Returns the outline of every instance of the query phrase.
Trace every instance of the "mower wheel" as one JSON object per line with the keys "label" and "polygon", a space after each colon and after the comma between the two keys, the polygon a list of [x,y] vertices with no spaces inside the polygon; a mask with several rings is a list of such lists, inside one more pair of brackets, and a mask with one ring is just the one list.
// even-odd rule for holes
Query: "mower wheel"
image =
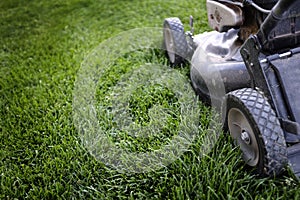
{"label": "mower wheel", "polygon": [[227,94],[227,120],[229,132],[237,145],[239,145],[242,151],[245,162],[249,165],[255,168],[257,174],[261,176],[275,176],[281,173],[287,163],[287,149],[284,134],[279,121],[273,109],[265,97],[256,90],[249,88],[244,88],[231,92]]}
{"label": "mower wheel", "polygon": [[167,55],[170,62],[171,66],[179,66],[184,63],[185,59],[186,57],[187,59],[188,51],[188,45],[184,31],[184,28],[182,23],[179,18],[175,17],[173,18],[166,18],[164,21],[163,38],[164,36],[164,47],[166,50]]}

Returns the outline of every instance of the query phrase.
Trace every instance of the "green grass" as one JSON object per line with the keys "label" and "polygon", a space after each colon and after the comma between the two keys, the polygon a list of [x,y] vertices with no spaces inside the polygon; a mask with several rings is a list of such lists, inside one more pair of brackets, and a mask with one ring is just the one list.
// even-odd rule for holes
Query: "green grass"
{"label": "green grass", "polygon": [[[116,199],[218,199],[299,199],[300,188],[297,181],[289,171],[275,179],[257,178],[242,163],[238,149],[234,148],[228,135],[221,135],[216,145],[209,154],[201,156],[202,141],[201,137],[194,141],[187,152],[171,164],[153,172],[134,174],[118,172],[98,161],[86,150],[74,125],[72,114],[73,91],[77,73],[86,56],[103,41],[123,31],[143,27],[161,27],[164,17],[179,16],[187,26],[189,15],[194,15],[197,33],[208,30],[206,19],[204,1],[155,1],[139,1],[135,0],[113,1],[72,0],[28,1],[6,0],[0,2],[0,117],[0,199],[54,199],[58,198],[69,199]],[[176,131],[178,124],[178,109],[177,100],[172,91],[160,85],[152,85],[139,88],[132,96],[130,102],[132,115],[137,122],[144,125],[150,122],[147,112],[152,105],[159,104],[171,109],[176,113],[168,118],[168,126],[163,133],[156,137],[139,140],[124,133],[119,137],[111,139],[131,151],[149,151],[165,144]],[[143,63],[154,60],[161,64],[167,63],[160,51],[153,54],[145,52],[129,59],[125,56],[120,58],[100,81],[97,92],[98,102],[109,93],[109,89],[119,81],[122,74],[129,73]],[[202,105],[200,120],[203,128],[210,122],[209,110]],[[203,129],[201,134],[213,134],[209,130]],[[109,129],[111,120],[106,117],[107,125]],[[187,74],[186,70],[178,70],[183,74]]]}

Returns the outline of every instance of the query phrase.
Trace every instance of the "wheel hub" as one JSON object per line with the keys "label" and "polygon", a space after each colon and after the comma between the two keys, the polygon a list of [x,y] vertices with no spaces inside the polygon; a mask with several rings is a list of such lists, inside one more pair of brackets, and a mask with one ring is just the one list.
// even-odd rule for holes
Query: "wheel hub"
{"label": "wheel hub", "polygon": [[230,133],[235,141],[240,147],[243,153],[243,157],[247,164],[251,166],[255,166],[258,164],[259,160],[259,147],[252,128],[247,118],[243,113],[242,111],[236,108],[233,108],[229,110],[228,115],[228,124]]}
{"label": "wheel hub", "polygon": [[170,60],[173,64],[175,61],[175,47],[173,38],[171,34],[171,30],[168,28],[166,28],[164,29],[165,35],[166,49]]}

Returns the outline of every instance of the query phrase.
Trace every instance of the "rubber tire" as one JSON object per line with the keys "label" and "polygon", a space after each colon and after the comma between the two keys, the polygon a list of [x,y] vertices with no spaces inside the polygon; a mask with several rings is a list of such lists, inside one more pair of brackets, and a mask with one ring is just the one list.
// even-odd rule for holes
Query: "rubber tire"
{"label": "rubber tire", "polygon": [[[265,97],[257,91],[253,89],[249,88],[244,88],[231,92],[226,95],[227,99],[227,116],[229,111],[233,108],[238,109],[242,112],[247,119],[254,133],[256,140],[258,144],[259,152],[259,159],[258,163],[255,167],[256,173],[261,176],[275,176],[280,174],[286,166],[288,161],[287,158],[287,148],[285,139],[284,134],[279,121],[274,111],[269,103]],[[227,117],[228,126],[230,131],[230,125]]]}
{"label": "rubber tire", "polygon": [[[164,27],[163,33],[164,43],[163,41],[163,46],[166,51],[167,56],[170,63],[172,67],[179,66],[183,64],[188,56],[188,45],[185,34],[183,25],[179,18],[175,17],[171,18],[166,18],[164,21],[163,27]],[[172,51],[169,47],[168,49],[169,38],[173,41],[173,49]],[[173,54],[174,57],[173,57],[169,54]]]}

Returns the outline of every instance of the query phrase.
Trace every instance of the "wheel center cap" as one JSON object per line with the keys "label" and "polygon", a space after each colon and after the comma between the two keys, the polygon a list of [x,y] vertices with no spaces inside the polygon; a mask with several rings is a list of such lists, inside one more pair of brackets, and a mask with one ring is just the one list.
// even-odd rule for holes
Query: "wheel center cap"
{"label": "wheel center cap", "polygon": [[241,136],[242,141],[248,145],[251,143],[251,140],[249,135],[248,132],[244,131],[242,131]]}

